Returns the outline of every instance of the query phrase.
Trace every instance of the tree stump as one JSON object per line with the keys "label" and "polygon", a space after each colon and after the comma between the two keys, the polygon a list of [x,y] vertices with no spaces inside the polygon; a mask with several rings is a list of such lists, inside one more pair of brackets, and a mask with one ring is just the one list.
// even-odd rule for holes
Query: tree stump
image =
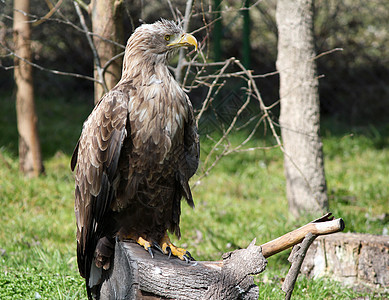
{"label": "tree stump", "polygon": [[260,273],[265,269],[267,262],[262,254],[260,246],[255,246],[255,240],[245,249],[240,249],[224,254],[221,261],[210,262],[204,261],[195,261],[187,263],[173,257],[169,259],[167,256],[155,251],[153,260],[148,252],[138,245],[132,242],[116,242],[113,264],[109,271],[104,276],[104,280],[100,287],[100,299],[243,299],[247,300],[258,299],[259,291],[251,275]]}
{"label": "tree stump", "polygon": [[360,284],[389,286],[389,236],[379,236],[367,234],[343,233],[337,233],[331,235],[318,237],[308,250],[306,257],[301,270],[303,274],[314,278],[324,276],[349,284]]}

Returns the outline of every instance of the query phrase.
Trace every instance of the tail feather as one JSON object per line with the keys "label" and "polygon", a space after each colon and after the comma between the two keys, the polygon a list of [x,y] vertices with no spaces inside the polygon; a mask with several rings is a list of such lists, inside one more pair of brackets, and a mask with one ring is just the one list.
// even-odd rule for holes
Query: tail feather
{"label": "tail feather", "polygon": [[[89,288],[89,290],[100,283],[102,276],[102,268],[98,268],[93,261],[91,265],[90,272],[89,280],[87,283],[87,288]],[[88,296],[89,298],[89,295]]]}
{"label": "tail feather", "polygon": [[183,192],[184,192],[184,196],[187,202],[190,207],[194,208],[194,202],[193,200],[191,190],[188,181],[184,179],[180,178],[180,182]]}

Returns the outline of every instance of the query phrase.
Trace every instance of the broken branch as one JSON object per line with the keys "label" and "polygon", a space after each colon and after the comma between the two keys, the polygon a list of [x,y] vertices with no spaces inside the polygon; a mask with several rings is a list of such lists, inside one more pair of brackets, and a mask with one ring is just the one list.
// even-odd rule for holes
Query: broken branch
{"label": "broken branch", "polygon": [[[341,218],[333,220],[316,222],[312,222],[301,227],[278,238],[261,245],[263,254],[265,258],[269,257],[275,254],[285,250],[301,242],[305,237],[309,233],[316,235],[323,235],[338,232],[343,230],[345,225],[343,220]],[[321,220],[322,218],[318,219]]]}

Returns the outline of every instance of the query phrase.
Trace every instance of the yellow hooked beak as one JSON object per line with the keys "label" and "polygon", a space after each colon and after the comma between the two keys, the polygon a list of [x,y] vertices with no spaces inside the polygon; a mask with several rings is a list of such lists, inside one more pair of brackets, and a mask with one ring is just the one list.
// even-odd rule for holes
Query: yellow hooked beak
{"label": "yellow hooked beak", "polygon": [[175,47],[190,46],[194,46],[196,51],[198,47],[196,38],[192,35],[187,33],[185,34],[184,34],[177,40],[167,45],[168,46]]}

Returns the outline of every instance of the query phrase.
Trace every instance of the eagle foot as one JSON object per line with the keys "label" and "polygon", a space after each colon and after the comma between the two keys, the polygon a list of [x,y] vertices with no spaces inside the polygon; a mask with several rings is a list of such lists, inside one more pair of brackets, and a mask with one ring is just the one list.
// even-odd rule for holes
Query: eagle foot
{"label": "eagle foot", "polygon": [[152,250],[150,242],[141,237],[138,237],[136,240],[136,242],[140,245],[146,250],[147,250],[152,258],[154,258],[154,254]]}
{"label": "eagle foot", "polygon": [[188,263],[195,260],[190,253],[190,252],[183,248],[176,247],[171,241],[167,233],[166,232],[164,236],[159,244],[155,241],[151,242],[147,241],[145,238],[141,237],[127,236],[126,239],[130,239],[135,241],[146,250],[147,250],[152,258],[154,258],[154,253],[152,249],[153,247],[170,258],[172,255],[177,257],[181,260],[185,261]]}
{"label": "eagle foot", "polygon": [[190,253],[190,252],[183,248],[176,247],[170,240],[166,232],[164,236],[162,239],[160,245],[161,250],[162,248],[162,253],[166,254],[170,259],[171,255],[172,255],[177,257],[182,260],[187,262],[188,263],[195,260]]}
{"label": "eagle foot", "polygon": [[111,258],[112,255],[114,250],[114,242],[113,240],[106,237],[102,237],[104,238],[100,238],[97,244],[95,251],[95,259],[94,257],[96,267],[99,268],[104,268],[102,269],[107,270],[110,268]]}

